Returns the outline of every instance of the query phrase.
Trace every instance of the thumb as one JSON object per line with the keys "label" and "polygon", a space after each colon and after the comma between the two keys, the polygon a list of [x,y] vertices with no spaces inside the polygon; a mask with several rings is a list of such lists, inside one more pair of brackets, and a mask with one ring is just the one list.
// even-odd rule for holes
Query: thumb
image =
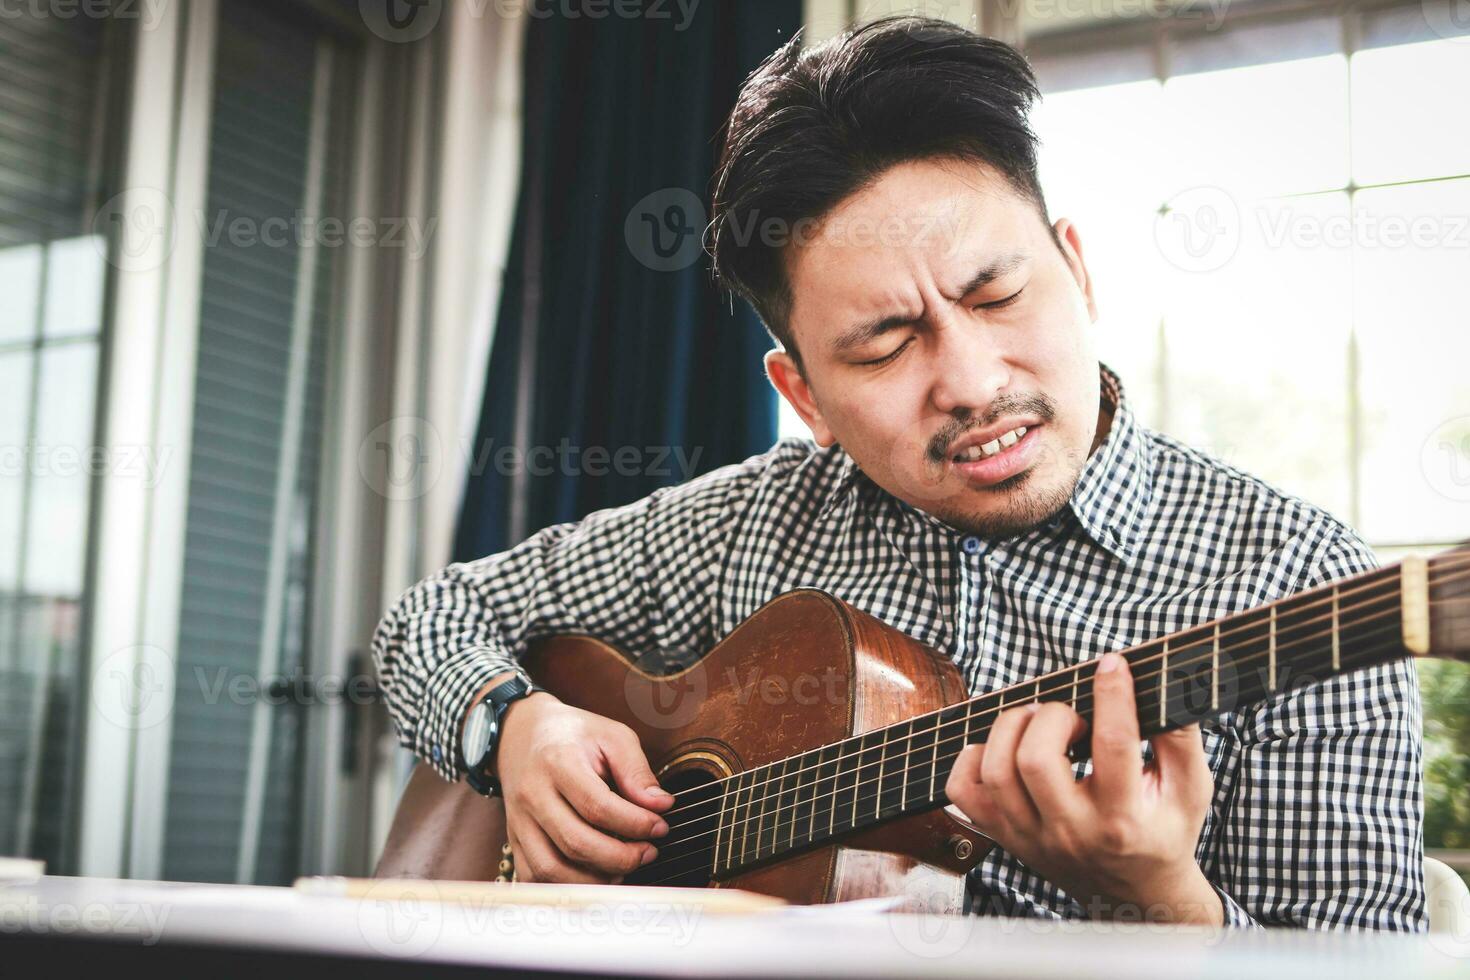
{"label": "thumb", "polygon": [[659,812],[668,808],[673,802],[673,797],[662,789],[650,767],[636,736],[629,730],[622,738],[615,735],[604,744],[603,751],[615,786],[625,798],[637,804]]}

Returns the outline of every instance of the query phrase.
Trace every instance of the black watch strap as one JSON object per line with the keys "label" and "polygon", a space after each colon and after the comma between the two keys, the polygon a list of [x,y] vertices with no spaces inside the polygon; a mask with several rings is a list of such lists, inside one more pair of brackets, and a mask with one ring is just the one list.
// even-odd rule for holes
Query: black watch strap
{"label": "black watch strap", "polygon": [[465,759],[466,781],[476,792],[486,796],[497,795],[500,791],[499,780],[487,771],[499,741],[504,714],[512,703],[538,690],[523,674],[517,674],[491,689],[476,707],[476,711],[482,706],[489,713],[490,737],[478,759]]}

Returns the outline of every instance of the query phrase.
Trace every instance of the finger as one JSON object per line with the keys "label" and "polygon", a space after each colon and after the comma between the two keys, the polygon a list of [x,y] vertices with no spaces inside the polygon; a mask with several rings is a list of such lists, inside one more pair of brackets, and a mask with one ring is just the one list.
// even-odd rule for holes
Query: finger
{"label": "finger", "polygon": [[506,831],[507,842],[510,848],[510,855],[512,862],[511,880],[531,880],[529,868],[522,868],[514,863],[516,858],[522,852],[516,833],[512,828],[510,820],[507,816]]}
{"label": "finger", "polygon": [[564,883],[605,884],[610,882],[609,876],[595,873],[589,870],[577,867],[566,860],[547,836],[532,819],[523,819],[520,823],[512,846],[515,857],[517,876],[518,880]]}
{"label": "finger", "polygon": [[653,860],[657,853],[653,845],[642,842],[627,842],[616,839],[591,826],[563,799],[552,794],[553,798],[542,801],[537,814],[541,828],[564,857],[571,862],[584,868],[612,875],[625,875]]}
{"label": "finger", "polygon": [[987,794],[981,784],[981,764],[985,750],[984,744],[971,744],[963,747],[952,767],[946,782],[945,793],[948,801],[959,807],[972,822],[983,827],[980,811],[990,812]]}
{"label": "finger", "polygon": [[621,793],[629,800],[646,808],[661,812],[673,804],[673,797],[660,786],[635,735],[629,729],[623,728],[621,732],[608,740],[611,744],[603,745],[603,756],[613,780]]}
{"label": "finger", "polygon": [[1067,756],[1067,748],[1086,728],[1086,721],[1066,704],[1048,703],[1040,706],[1034,713],[1017,748],[1017,768],[1022,784],[1045,820],[1075,821],[1083,816],[1085,791],[1079,787],[1073,775],[1072,764]]}
{"label": "finger", "polygon": [[1165,791],[1182,793],[1191,798],[1202,792],[1205,785],[1213,788],[1213,778],[1205,756],[1199,723],[1195,722],[1173,731],[1154,736],[1150,740],[1154,757],[1154,766]]}
{"label": "finger", "polygon": [[1016,761],[1017,748],[1034,714],[1034,706],[1029,705],[1003,711],[993,724],[985,745],[985,750],[981,763],[981,783],[989,794],[992,803],[1010,825],[1022,834],[1033,834],[1040,824],[1040,813],[1019,777]]}
{"label": "finger", "polygon": [[552,778],[555,788],[586,822],[603,831],[629,839],[646,840],[667,833],[668,825],[659,815],[624,799],[594,773],[587,769],[573,767],[561,770]]}
{"label": "finger", "polygon": [[1091,739],[1093,762],[1092,788],[1100,805],[1120,804],[1133,800],[1137,793],[1141,779],[1140,735],[1132,676],[1127,661],[1120,654],[1110,653],[1099,659],[1093,683],[1093,729]]}

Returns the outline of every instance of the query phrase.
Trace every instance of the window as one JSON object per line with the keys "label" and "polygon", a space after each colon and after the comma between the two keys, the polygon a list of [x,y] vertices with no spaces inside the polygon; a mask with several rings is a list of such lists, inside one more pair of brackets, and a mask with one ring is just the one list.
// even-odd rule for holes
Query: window
{"label": "window", "polygon": [[[1470,533],[1470,454],[1462,444],[1470,432],[1470,310],[1463,273],[1470,268],[1470,134],[1431,93],[1462,91],[1470,84],[1470,50],[1464,38],[1442,37],[1391,10],[1371,15],[1319,16],[1155,39],[1154,55],[1135,64],[1172,67],[1170,73],[1088,86],[1089,71],[1054,38],[1035,59],[1047,94],[1034,119],[1043,144],[1042,177],[1052,214],[1076,220],[1099,293],[1102,356],[1119,369],[1149,423],[1344,517],[1377,546],[1448,545]],[[1093,50],[1087,57],[1094,65],[1128,63]],[[1342,38],[1356,36],[1379,47],[1346,48]]]}
{"label": "window", "polygon": [[[1254,24],[1178,39],[1167,33],[1071,55],[1065,39],[1052,39],[1034,57],[1047,95],[1034,120],[1044,144],[1041,175],[1052,214],[1077,220],[1099,295],[1102,356],[1122,372],[1147,422],[1320,505],[1357,527],[1386,563],[1470,538],[1470,134],[1458,101],[1470,82],[1470,29],[1433,0],[1421,4]],[[1470,729],[1465,724],[1466,673],[1460,664],[1419,663],[1425,714],[1425,842],[1432,850],[1470,847]],[[1452,850],[1438,853],[1466,876],[1470,867]]]}
{"label": "window", "polygon": [[0,21],[0,801],[0,853],[39,856],[60,872],[74,867],[74,843],[67,831],[74,817],[77,789],[79,700],[84,672],[82,630],[91,478],[97,467],[125,462],[95,456],[95,412],[107,266],[105,238],[90,225],[108,160],[106,87],[112,38],[107,20],[2,17]]}
{"label": "window", "polygon": [[346,140],[341,138],[353,71],[345,51],[296,19],[236,0],[220,5],[206,204],[201,220],[206,237],[175,677],[163,867],[166,879],[290,883],[298,868],[304,714],[310,701],[269,692],[270,684],[310,675],[315,668],[308,653],[314,595],[313,562],[321,515],[319,492],[328,337],[333,323],[332,288],[340,249],[317,239],[309,223],[314,217],[341,216]]}

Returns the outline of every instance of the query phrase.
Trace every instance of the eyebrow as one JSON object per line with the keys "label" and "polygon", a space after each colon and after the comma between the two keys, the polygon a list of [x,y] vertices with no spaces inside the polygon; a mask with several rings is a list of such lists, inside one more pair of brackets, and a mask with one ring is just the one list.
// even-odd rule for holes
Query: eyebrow
{"label": "eyebrow", "polygon": [[[860,322],[846,330],[833,341],[830,348],[833,354],[839,355],[860,347],[890,331],[904,327],[913,322],[913,317],[902,315],[894,315],[871,321]],[[959,295],[962,297],[1012,272],[1030,257],[1026,253],[1014,252],[996,258],[980,269],[962,286]]]}

